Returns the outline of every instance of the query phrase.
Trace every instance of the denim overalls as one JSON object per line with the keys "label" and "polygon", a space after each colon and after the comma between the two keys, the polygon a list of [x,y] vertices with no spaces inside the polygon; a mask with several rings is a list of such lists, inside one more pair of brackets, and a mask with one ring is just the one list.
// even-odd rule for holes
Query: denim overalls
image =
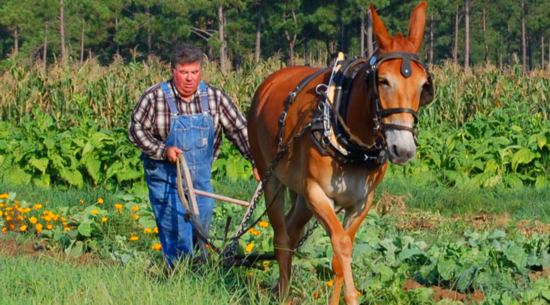
{"label": "denim overalls", "polygon": [[[150,159],[142,155],[149,192],[150,199],[155,216],[163,252],[169,264],[173,266],[174,261],[180,258],[185,254],[192,254],[193,246],[192,221],[185,222],[184,217],[186,211],[177,194],[177,171],[176,164],[168,161],[158,161]],[[165,145],[178,147],[184,151],[184,156],[191,172],[194,188],[209,192],[213,192],[211,184],[211,169],[213,157],[214,129],[213,121],[209,113],[209,105],[207,95],[206,86],[202,81],[199,86],[202,113],[189,115],[179,115],[175,102],[174,96],[167,82],[163,82],[161,86],[170,109],[171,115],[169,136],[165,141]],[[209,232],[215,199],[199,196],[197,198],[201,223],[205,230]],[[184,189],[187,195],[187,188],[184,183]]]}

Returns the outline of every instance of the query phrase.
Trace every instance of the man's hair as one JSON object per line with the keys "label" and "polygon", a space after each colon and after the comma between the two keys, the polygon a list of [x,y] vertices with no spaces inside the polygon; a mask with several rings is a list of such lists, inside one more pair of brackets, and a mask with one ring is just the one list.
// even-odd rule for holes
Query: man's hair
{"label": "man's hair", "polygon": [[203,59],[203,52],[197,47],[191,44],[187,43],[183,43],[176,46],[172,54],[171,61],[172,67],[176,68],[178,64],[190,64],[195,62],[199,62],[202,67]]}

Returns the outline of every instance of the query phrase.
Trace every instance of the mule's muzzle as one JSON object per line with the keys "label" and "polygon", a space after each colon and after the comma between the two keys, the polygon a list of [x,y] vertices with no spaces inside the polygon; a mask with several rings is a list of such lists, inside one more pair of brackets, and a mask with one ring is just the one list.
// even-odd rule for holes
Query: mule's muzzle
{"label": "mule's muzzle", "polygon": [[416,146],[413,135],[411,132],[403,130],[390,130],[385,132],[387,143],[387,149],[389,154],[389,158],[392,163],[400,165],[404,165],[410,161],[416,154]]}

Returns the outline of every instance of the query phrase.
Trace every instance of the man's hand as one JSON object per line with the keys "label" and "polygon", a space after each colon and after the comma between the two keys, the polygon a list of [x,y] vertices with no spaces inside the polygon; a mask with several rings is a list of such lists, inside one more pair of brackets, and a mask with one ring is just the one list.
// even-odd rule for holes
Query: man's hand
{"label": "man's hand", "polygon": [[167,150],[167,159],[171,162],[176,163],[178,154],[183,154],[183,150],[180,149],[176,147],[169,147]]}
{"label": "man's hand", "polygon": [[259,182],[260,180],[261,182],[261,179],[259,175],[258,171],[256,167],[254,167],[253,171],[255,179]]}

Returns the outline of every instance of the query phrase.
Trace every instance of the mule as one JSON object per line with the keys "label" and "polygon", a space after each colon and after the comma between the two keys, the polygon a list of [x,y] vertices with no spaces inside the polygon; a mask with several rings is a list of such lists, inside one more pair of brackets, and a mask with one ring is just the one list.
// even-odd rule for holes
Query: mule
{"label": "mule", "polygon": [[[416,153],[414,125],[419,107],[430,102],[433,96],[433,87],[429,74],[417,55],[421,47],[425,24],[426,2],[421,2],[412,13],[406,38],[400,32],[392,38],[371,4],[374,32],[378,48],[376,56],[367,61],[359,62],[348,69],[348,83],[344,85],[345,90],[334,94],[344,96],[337,110],[336,98],[326,95],[326,87],[317,85],[329,83],[333,71],[309,67],[288,67],[273,73],[257,88],[248,116],[248,129],[252,155],[261,177],[265,178],[272,162],[286,142],[291,144],[276,165],[264,187],[268,216],[274,231],[274,247],[280,275],[278,289],[280,297],[288,296],[293,250],[304,232],[304,227],[312,217],[316,218],[329,235],[334,252],[332,265],[335,276],[330,304],[338,304],[343,284],[345,283],[344,301],[348,304],[358,304],[358,296],[352,275],[351,258],[355,233],[371,208],[375,189],[382,180],[388,165],[387,160],[400,165],[406,164]],[[293,205],[285,216],[285,192],[288,188]],[[336,215],[335,204],[346,210],[342,225]]]}

